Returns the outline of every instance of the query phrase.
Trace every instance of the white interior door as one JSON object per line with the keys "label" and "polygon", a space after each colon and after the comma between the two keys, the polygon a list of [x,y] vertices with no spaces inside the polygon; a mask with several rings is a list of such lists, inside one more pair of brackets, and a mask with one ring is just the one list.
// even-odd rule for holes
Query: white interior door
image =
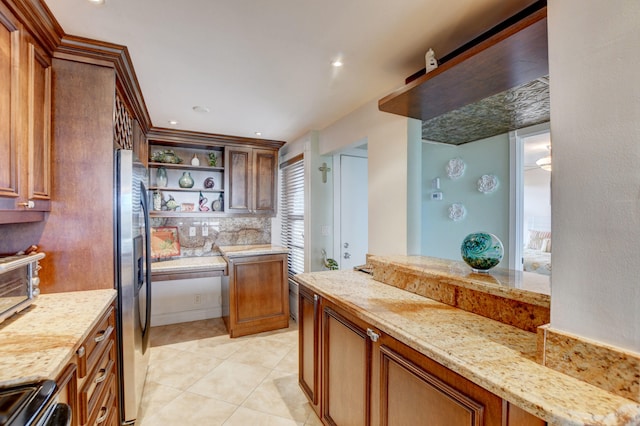
{"label": "white interior door", "polygon": [[367,158],[342,154],[340,158],[340,248],[338,261],[340,269],[351,269],[355,266],[364,264],[366,260],[366,255],[368,248],[368,174],[367,170],[368,162]]}

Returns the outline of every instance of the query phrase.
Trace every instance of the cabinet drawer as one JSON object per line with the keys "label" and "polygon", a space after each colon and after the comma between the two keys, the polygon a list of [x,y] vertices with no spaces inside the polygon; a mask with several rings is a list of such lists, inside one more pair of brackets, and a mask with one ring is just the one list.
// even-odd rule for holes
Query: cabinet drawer
{"label": "cabinet drawer", "polygon": [[107,386],[100,400],[100,404],[97,405],[92,413],[91,413],[89,425],[97,426],[118,425],[117,406],[117,393],[115,375],[111,373],[106,381]]}
{"label": "cabinet drawer", "polygon": [[82,379],[94,369],[98,361],[101,357],[113,335],[115,328],[115,314],[114,309],[112,306],[106,313],[97,325],[91,332],[88,337],[80,348],[77,353],[78,357],[78,376]]}
{"label": "cabinet drawer", "polygon": [[88,419],[92,418],[103,399],[104,390],[108,387],[111,381],[114,381],[115,373],[115,345],[113,339],[107,341],[107,348],[99,359],[95,369],[90,372],[82,388],[80,395],[80,419],[82,424],[86,423]]}

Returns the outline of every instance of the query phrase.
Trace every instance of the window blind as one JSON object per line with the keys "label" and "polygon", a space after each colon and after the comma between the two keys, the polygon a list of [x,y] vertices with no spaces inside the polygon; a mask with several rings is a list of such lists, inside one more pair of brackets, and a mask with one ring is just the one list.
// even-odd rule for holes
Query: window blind
{"label": "window blind", "polygon": [[288,264],[288,272],[290,276],[304,272],[304,161],[301,159],[288,165],[282,169],[281,177],[282,181],[281,209],[282,219],[282,242],[289,249]]}

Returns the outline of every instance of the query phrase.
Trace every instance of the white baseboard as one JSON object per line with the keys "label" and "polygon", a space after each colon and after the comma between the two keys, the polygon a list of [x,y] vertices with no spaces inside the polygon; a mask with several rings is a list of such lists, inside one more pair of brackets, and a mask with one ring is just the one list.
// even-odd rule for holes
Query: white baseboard
{"label": "white baseboard", "polygon": [[220,318],[222,315],[222,311],[221,307],[215,307],[206,309],[185,311],[165,313],[151,316],[151,327],[172,324],[201,320],[213,318]]}

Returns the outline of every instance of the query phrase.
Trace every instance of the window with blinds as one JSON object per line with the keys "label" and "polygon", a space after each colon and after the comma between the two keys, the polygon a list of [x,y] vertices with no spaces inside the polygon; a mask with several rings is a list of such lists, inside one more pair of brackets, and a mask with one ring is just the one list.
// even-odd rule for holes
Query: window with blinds
{"label": "window with blinds", "polygon": [[288,264],[288,272],[290,276],[295,274],[304,272],[304,163],[302,157],[294,162],[285,166],[282,170],[281,174],[282,184],[281,206],[282,222],[282,243],[289,249]]}

